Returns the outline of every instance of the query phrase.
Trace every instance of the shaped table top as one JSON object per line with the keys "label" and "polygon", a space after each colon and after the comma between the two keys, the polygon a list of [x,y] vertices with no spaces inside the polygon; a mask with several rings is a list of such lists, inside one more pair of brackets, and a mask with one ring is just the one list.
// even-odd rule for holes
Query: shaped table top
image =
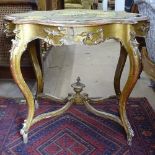
{"label": "shaped table top", "polygon": [[16,24],[22,24],[26,23],[39,24],[47,25],[62,26],[84,26],[99,25],[111,23],[117,23],[134,24],[140,21],[148,20],[148,18],[139,14],[123,12],[116,12],[112,11],[108,12],[105,12],[101,10],[92,10],[76,9],[72,10],[66,9],[67,10],[63,10],[43,11],[35,11],[24,13],[13,14],[5,16],[5,18],[3,19],[11,21]]}

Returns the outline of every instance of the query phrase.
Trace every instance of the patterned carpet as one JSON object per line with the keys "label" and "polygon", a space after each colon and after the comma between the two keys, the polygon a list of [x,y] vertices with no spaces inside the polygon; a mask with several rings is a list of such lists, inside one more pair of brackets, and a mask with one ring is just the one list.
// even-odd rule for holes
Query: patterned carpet
{"label": "patterned carpet", "polygon": [[[121,126],[116,123],[106,119],[95,116],[86,110],[84,106],[80,106],[74,105],[62,116],[50,119],[47,119],[36,124],[31,128],[29,135],[29,140],[28,144],[24,144],[20,135],[19,132],[22,126],[22,123],[25,117],[26,111],[26,106],[17,104],[16,100],[10,99],[0,99],[0,154],[3,155],[155,155],[155,114],[150,106],[148,102],[145,98],[138,98],[136,99],[130,99],[127,106],[128,116],[135,133],[135,137],[133,138],[133,142],[131,147],[127,145],[125,133]],[[109,99],[103,102],[106,104],[101,104],[95,105],[95,107],[112,113],[117,114],[117,100],[113,99]],[[48,100],[40,100],[40,108],[37,112],[37,114],[57,109],[61,106],[57,104]]]}

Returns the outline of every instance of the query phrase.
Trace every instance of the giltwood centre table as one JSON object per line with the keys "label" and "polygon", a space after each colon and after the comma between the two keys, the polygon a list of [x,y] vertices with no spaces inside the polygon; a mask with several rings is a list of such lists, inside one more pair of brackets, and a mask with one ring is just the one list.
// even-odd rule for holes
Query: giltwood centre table
{"label": "giltwood centre table", "polygon": [[[141,59],[136,38],[136,36],[145,37],[147,33],[149,23],[147,17],[136,14],[121,12],[107,12],[92,10],[58,10],[54,11],[36,11],[27,13],[13,14],[5,17],[6,22],[5,27],[6,27],[5,31],[8,36],[13,32],[15,34],[15,38],[13,41],[10,58],[10,65],[13,77],[18,86],[22,92],[27,102],[28,108],[28,112],[27,117],[20,132],[23,137],[24,142],[27,143],[29,130],[32,125],[46,118],[57,116],[63,114],[73,103],[80,104],[84,104],[88,110],[97,115],[103,117],[110,119],[120,124],[124,129],[127,135],[128,144],[131,144],[134,133],[127,118],[126,109],[126,105],[128,98],[138,79],[141,71]],[[97,103],[103,100],[101,99],[97,100],[89,98],[87,94],[81,93],[85,85],[80,82],[80,78],[78,78],[76,83],[72,84],[75,92],[74,94],[69,94],[62,102],[66,103],[63,107],[55,111],[44,113],[38,116],[34,117],[35,109],[35,97],[33,97],[32,93],[25,81],[21,72],[20,65],[21,57],[27,46],[30,42],[31,47],[30,53],[35,71],[37,82],[37,92],[36,97],[40,96],[43,90],[43,76],[37,59],[35,46],[31,42],[36,39],[41,39],[54,46],[58,46],[74,44],[95,45],[112,38],[121,42],[121,51],[114,78],[114,87],[119,103],[119,117],[103,111],[97,110],[90,103]],[[130,64],[130,69],[127,81],[123,89],[120,91],[120,80],[127,56],[129,56]]]}

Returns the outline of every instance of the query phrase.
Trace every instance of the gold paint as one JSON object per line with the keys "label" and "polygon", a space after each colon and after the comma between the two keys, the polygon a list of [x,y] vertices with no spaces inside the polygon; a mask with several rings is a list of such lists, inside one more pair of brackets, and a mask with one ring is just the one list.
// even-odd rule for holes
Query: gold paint
{"label": "gold paint", "polygon": [[10,37],[14,36],[13,30],[15,29],[15,25],[8,21],[4,21],[3,24],[3,30],[6,36],[6,37]]}
{"label": "gold paint", "polygon": [[20,26],[16,26],[16,31],[14,31],[16,34],[15,40],[13,40],[13,45],[11,51],[10,49],[11,54],[10,61],[10,66],[13,77],[18,86],[22,92],[27,102],[28,106],[28,111],[27,118],[24,124],[22,130],[21,128],[21,133],[22,133],[25,144],[27,141],[28,131],[31,125],[32,119],[33,121],[34,111],[34,101],[33,96],[31,92],[22,75],[20,65],[21,57],[26,48],[28,43],[23,41],[22,36],[22,34],[20,30]]}
{"label": "gold paint", "polygon": [[102,42],[104,42],[104,30],[101,28],[100,28],[95,31],[97,32],[84,32],[80,35],[84,37],[83,42],[85,45],[96,45]]}
{"label": "gold paint", "polygon": [[[84,104],[88,110],[97,115],[103,117],[108,118],[122,125],[125,130],[129,144],[131,144],[132,138],[134,134],[126,114],[126,104],[129,96],[137,81],[139,77],[141,64],[139,52],[137,43],[135,37],[138,36],[145,37],[147,32],[147,27],[145,28],[147,25],[147,20],[142,20],[142,16],[140,21],[131,22],[126,20],[124,21],[115,19],[113,24],[112,20],[110,20],[110,23],[105,22],[105,23],[94,24],[79,25],[79,22],[77,25],[71,26],[63,24],[54,25],[46,23],[36,22],[24,23],[25,19],[20,24],[20,21],[16,21],[16,25],[10,22],[7,24],[11,24],[11,27],[16,27],[14,32],[16,35],[15,40],[13,40],[13,45],[11,51],[10,49],[11,55],[10,60],[11,70],[15,81],[22,92],[27,102],[28,106],[28,114],[25,122],[21,131],[25,144],[28,140],[28,132],[30,127],[37,122],[50,117],[58,116],[64,113],[73,103],[80,104]],[[115,90],[119,103],[119,111],[120,117],[104,112],[95,109],[89,104],[93,102],[98,104],[101,100],[89,98],[87,94],[81,94],[85,86],[81,83],[79,77],[77,80],[72,86],[76,94],[71,94],[65,99],[61,100],[57,99],[61,102],[66,102],[66,104],[61,108],[55,111],[39,115],[34,118],[34,98],[23,77],[21,72],[20,65],[21,57],[27,46],[27,44],[36,39],[41,39],[48,43],[52,44],[54,46],[58,46],[72,44],[78,44],[95,45],[105,41],[106,40],[112,38],[120,41],[122,46],[119,60],[115,74],[114,83]],[[43,86],[43,79],[40,67],[39,66],[34,47],[32,45],[30,52],[37,80],[37,93],[38,97],[43,95],[38,95],[42,92]],[[130,69],[127,81],[123,89],[120,91],[120,81],[122,73],[125,63],[127,55],[129,56],[130,65]],[[8,32],[10,33],[9,25],[5,27],[9,29]]]}
{"label": "gold paint", "polygon": [[87,101],[84,103],[87,109],[94,114],[101,117],[105,117],[104,118],[112,120],[120,124],[121,126],[122,124],[122,123],[119,117],[109,113],[102,111],[97,110],[92,106],[90,105],[88,101]]}
{"label": "gold paint", "polygon": [[51,112],[45,113],[39,115],[34,118],[31,125],[32,125],[44,119],[57,116],[61,115],[67,111],[72,104],[72,100],[70,103],[70,101],[68,102],[61,108],[57,110]]}
{"label": "gold paint", "polygon": [[37,93],[36,95],[39,96],[37,94],[41,94],[43,91],[43,77],[41,69],[38,61],[36,51],[37,53],[36,48],[36,47],[34,43],[32,41],[30,44],[30,50],[29,48],[31,58],[33,63],[33,67],[35,72],[35,76],[37,81]]}
{"label": "gold paint", "polygon": [[121,76],[124,68],[127,57],[127,52],[123,45],[121,45],[120,55],[119,58],[115,73],[114,80],[114,86],[115,92],[117,97],[119,98],[121,94],[120,83]]}

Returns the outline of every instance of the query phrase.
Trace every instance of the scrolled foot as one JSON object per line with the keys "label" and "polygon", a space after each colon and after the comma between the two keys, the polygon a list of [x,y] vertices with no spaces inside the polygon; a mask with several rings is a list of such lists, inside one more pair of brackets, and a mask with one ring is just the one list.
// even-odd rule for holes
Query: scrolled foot
{"label": "scrolled foot", "polygon": [[28,133],[26,132],[22,129],[21,128],[20,134],[22,135],[23,139],[23,141],[25,144],[28,143]]}
{"label": "scrolled foot", "polygon": [[130,145],[131,147],[132,143],[132,138],[134,137],[134,133],[132,129],[130,132],[130,133],[127,134],[127,139],[128,145]]}
{"label": "scrolled foot", "polygon": [[26,120],[24,120],[23,127],[20,131],[20,135],[21,134],[23,138],[23,142],[26,144],[28,141],[28,133],[29,132],[25,131],[26,124]]}
{"label": "scrolled foot", "polygon": [[133,129],[132,129],[130,124],[129,123],[128,121],[128,128],[127,137],[128,145],[130,145],[131,147],[132,143],[132,138],[134,137],[134,133]]}

